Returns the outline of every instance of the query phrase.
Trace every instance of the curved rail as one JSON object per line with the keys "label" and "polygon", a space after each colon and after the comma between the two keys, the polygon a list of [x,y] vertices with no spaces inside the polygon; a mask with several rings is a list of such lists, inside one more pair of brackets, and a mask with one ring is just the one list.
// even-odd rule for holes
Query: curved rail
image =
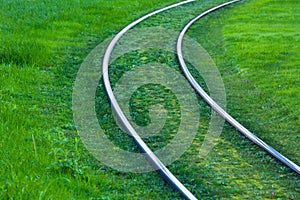
{"label": "curved rail", "polygon": [[234,127],[241,133],[254,143],[266,151],[278,160],[294,171],[300,175],[300,167],[277,151],[262,140],[252,133],[242,125],[230,115],[223,109],[204,91],[191,74],[188,69],[184,60],[182,50],[182,45],[183,39],[185,34],[192,25],[201,18],[210,13],[231,4],[241,0],[235,0],[218,6],[204,12],[195,18],[186,25],[180,34],[177,41],[177,54],[180,64],[185,75],[188,80],[192,86],[202,98],[206,101],[208,105],[224,119]]}
{"label": "curved rail", "polygon": [[118,103],[112,91],[109,79],[108,70],[109,62],[111,54],[115,46],[121,37],[130,29],[146,19],[152,16],[172,8],[185,4],[195,1],[196,0],[186,0],[188,1],[181,2],[158,10],[146,15],[143,17],[133,22],[127,26],[122,30],[113,38],[106,51],[104,56],[103,63],[103,69],[102,67],[104,85],[108,96],[110,100],[112,108],[116,114],[119,120],[126,131],[134,140],[146,157],[152,166],[161,174],[163,178],[167,181],[176,189],[181,192],[181,193],[184,198],[193,200],[197,199],[169,170],[164,165],[151,150],[142,139],[134,129],[127,119],[123,112],[120,108]]}

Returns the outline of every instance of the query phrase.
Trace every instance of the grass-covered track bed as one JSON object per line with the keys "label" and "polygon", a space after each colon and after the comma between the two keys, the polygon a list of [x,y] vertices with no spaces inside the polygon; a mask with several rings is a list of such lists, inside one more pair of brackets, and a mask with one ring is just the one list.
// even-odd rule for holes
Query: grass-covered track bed
{"label": "grass-covered track bed", "polygon": [[[2,1],[0,9],[1,42],[0,51],[0,163],[0,199],[180,199],[180,195],[172,190],[155,172],[144,174],[134,174],[119,172],[105,166],[94,159],[84,147],[78,136],[74,125],[72,113],[72,87],[81,63],[90,51],[105,39],[115,34],[132,21],[155,9],[174,3],[174,1],[132,1],[120,0],[106,1],[100,0],[90,1]],[[253,132],[299,164],[300,160],[299,115],[300,57],[299,34],[300,28],[299,3],[292,1],[253,0],[218,11],[195,24],[188,34],[202,45],[211,55],[219,68],[226,87],[228,105],[227,110]],[[201,111],[199,131],[193,144],[183,156],[168,168],[199,198],[208,199],[300,199],[299,177],[286,168],[255,146],[233,129],[226,125],[218,144],[210,154],[204,159],[199,158],[197,151],[201,145],[209,120],[208,107],[199,99],[199,107]],[[178,31],[191,19],[202,11],[223,2],[218,1],[199,1],[152,18],[138,27],[147,27],[160,26]],[[110,69],[119,75],[130,68],[129,66],[158,60],[171,66],[176,66],[175,56],[167,53],[150,51],[143,54],[135,51],[126,58],[118,60]],[[99,120],[110,138],[123,139],[126,143],[123,148],[137,150],[126,136],[117,138],[113,134],[121,131],[115,124],[111,115],[101,118],[101,111],[111,112],[101,84],[98,89],[97,101],[102,107],[98,113]],[[166,137],[147,141],[154,150],[164,144],[171,135],[166,135],[174,127],[165,130]],[[147,88],[141,89],[132,101],[139,110],[138,104]],[[143,124],[143,111],[138,113],[136,117]],[[174,107],[178,104],[173,100],[169,105]],[[115,141],[120,147],[124,141]],[[111,83],[115,83],[119,77],[115,77]],[[167,90],[166,95],[173,99]],[[173,114],[174,119],[178,113]]]}

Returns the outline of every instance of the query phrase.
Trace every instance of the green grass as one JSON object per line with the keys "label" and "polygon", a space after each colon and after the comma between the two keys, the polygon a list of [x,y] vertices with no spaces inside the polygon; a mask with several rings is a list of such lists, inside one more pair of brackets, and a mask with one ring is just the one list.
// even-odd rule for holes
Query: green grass
{"label": "green grass", "polygon": [[[0,199],[180,199],[179,194],[175,192],[154,172],[143,174],[134,174],[119,172],[103,165],[91,156],[78,137],[73,120],[71,99],[73,83],[80,65],[88,53],[97,45],[135,19],[152,10],[174,2],[170,0],[162,1],[93,0],[81,1],[19,1],[1,0],[0,17],[1,34],[0,43],[0,148]],[[300,56],[299,35],[300,26],[299,3],[292,1],[253,0],[219,11],[195,24],[189,32],[190,36],[201,43],[208,51],[218,65],[226,87],[228,105],[227,110],[247,127],[298,164],[300,163],[299,146],[299,75]],[[200,126],[196,139],[185,155],[169,167],[197,197],[207,199],[300,199],[299,178],[227,125],[218,144],[207,158],[201,159],[193,150],[199,149],[206,131],[209,118],[208,113],[200,116]],[[178,31],[190,19],[203,10],[224,1],[205,2],[201,1],[181,8],[172,10],[150,19],[140,26],[149,27],[157,25]],[[157,53],[149,51],[142,54],[138,52],[128,55],[127,59],[117,60],[111,68],[118,76],[111,78],[114,84],[118,77],[132,66],[157,60],[170,66],[176,66],[174,55],[161,52]],[[111,114],[107,118],[101,118],[101,110],[109,114],[108,103],[100,83],[98,93],[99,105],[108,110],[99,109],[99,120],[102,126],[106,128],[109,136],[114,137],[113,133],[122,131],[114,124]],[[141,98],[148,89],[141,88],[132,100],[133,115],[140,124],[147,123],[147,113],[141,111],[139,102],[156,103],[149,100],[156,93],[150,93],[147,101],[143,102]],[[167,134],[175,129],[177,113],[170,112],[170,123],[163,131],[164,136],[147,140],[153,149],[163,146],[172,135]],[[160,87],[172,100],[168,105],[170,110],[177,107],[177,103],[169,92]],[[123,144],[123,148],[135,148],[130,140],[121,137],[121,141],[115,143],[121,146],[124,140],[128,145]],[[210,110],[199,98],[199,106],[202,114]],[[155,101],[164,102],[167,100],[160,97]],[[146,121],[141,120],[146,113]]]}
{"label": "green grass", "polygon": [[[300,146],[299,129],[299,88],[300,84],[299,75],[299,32],[300,28],[299,19],[299,8],[294,1],[247,1],[228,11],[218,13],[213,16],[209,16],[196,24],[188,34],[198,40],[210,53],[219,67],[226,88],[227,98],[227,111],[253,132],[279,151],[299,164],[300,160],[299,150]],[[209,158],[214,163],[211,167],[220,172],[219,177],[224,189],[218,192],[218,197],[255,199],[265,198],[275,199],[279,198],[288,199],[298,199],[300,194],[299,179],[296,174],[291,173],[258,148],[254,146],[242,136],[227,125],[221,138],[221,142],[215,149],[215,153],[219,154],[217,158],[213,159],[214,153],[210,154]],[[216,165],[216,159],[221,163]]]}
{"label": "green grass", "polygon": [[[109,36],[117,32],[134,19],[154,9],[170,3],[172,1],[153,1],[149,2],[131,1],[129,5],[127,1],[46,1],[1,1],[1,19],[0,58],[1,62],[0,71],[0,96],[1,100],[0,123],[1,142],[0,193],[0,199],[71,199],[102,198],[115,199],[137,197],[143,195],[148,196],[152,193],[153,189],[142,190],[145,182],[155,186],[157,194],[151,195],[154,199],[168,190],[169,196],[174,196],[169,188],[165,186],[154,172],[151,176],[141,175],[136,177],[144,181],[138,181],[135,176],[115,172],[98,163],[95,159],[91,157],[80,141],[74,126],[71,109],[71,100],[72,88],[78,68],[85,57],[95,46]],[[130,187],[130,191],[125,190]]]}
{"label": "green grass", "polygon": [[[260,2],[262,8],[254,11],[247,15],[248,11],[244,9],[236,9],[227,20],[229,24],[224,26],[224,36],[226,40],[227,55],[231,55],[239,77],[235,85],[232,89],[238,91],[239,95],[232,98],[235,103],[240,98],[238,105],[248,105],[248,109],[240,107],[245,114],[249,116],[249,120],[257,122],[249,124],[261,137],[298,163],[300,163],[300,140],[299,136],[300,128],[299,124],[300,110],[299,100],[300,94],[300,62],[299,55],[300,47],[299,43],[300,17],[299,13],[300,9],[296,2],[286,2],[282,4],[275,1],[267,1],[265,2]],[[253,8],[258,5],[249,3],[249,9]]]}

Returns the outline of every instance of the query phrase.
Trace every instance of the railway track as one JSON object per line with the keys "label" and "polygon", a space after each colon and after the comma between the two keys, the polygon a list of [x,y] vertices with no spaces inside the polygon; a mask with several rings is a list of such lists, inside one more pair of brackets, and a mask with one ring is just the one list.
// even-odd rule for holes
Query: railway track
{"label": "railway track", "polygon": [[[158,10],[146,15],[143,17],[131,23],[118,33],[112,40],[107,48],[103,59],[102,68],[104,86],[111,104],[113,110],[121,125],[133,139],[154,169],[174,188],[180,192],[185,199],[197,199],[166,167],[151,150],[135,130],[130,123],[121,109],[113,93],[108,74],[110,58],[113,50],[117,43],[125,33],[141,22],[153,16],[170,9],[190,3],[196,0],[187,0]],[[287,158],[282,155],[273,148],[257,137],[232,117],[223,109],[204,91],[191,74],[188,69],[184,60],[182,49],[184,36],[190,27],[197,21],[206,15],[224,7],[240,1],[241,0],[234,0],[229,2],[219,5],[204,12],[188,23],[181,32],[177,41],[177,54],[179,62],[184,73],[191,85],[197,92],[207,103],[208,105],[224,119],[250,140],[257,145],[266,151],[271,155],[294,171],[300,175],[300,167]]]}

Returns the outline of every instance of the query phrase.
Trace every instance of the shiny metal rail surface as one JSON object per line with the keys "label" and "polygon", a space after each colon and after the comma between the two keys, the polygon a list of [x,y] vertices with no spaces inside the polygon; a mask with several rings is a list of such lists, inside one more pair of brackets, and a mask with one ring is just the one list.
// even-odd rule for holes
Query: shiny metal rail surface
{"label": "shiny metal rail surface", "polygon": [[106,51],[104,56],[103,63],[103,69],[102,67],[104,85],[108,96],[111,103],[112,108],[116,114],[121,124],[125,129],[128,134],[133,138],[135,142],[139,147],[155,170],[161,174],[163,178],[167,181],[176,189],[181,192],[182,196],[186,199],[190,199],[193,200],[197,199],[174,175],[170,172],[145,143],[142,139],[134,129],[127,119],[123,112],[120,108],[118,103],[114,95],[111,87],[108,73],[108,69],[110,57],[113,50],[115,46],[121,37],[129,30],[141,22],[150,17],[157,14],[172,8],[189,3],[196,0],[187,0],[189,1],[184,1],[158,10],[146,15],[143,17],[133,22],[127,26],[122,30],[113,38]]}
{"label": "shiny metal rail surface", "polygon": [[204,16],[210,13],[233,3],[240,1],[241,0],[235,0],[218,6],[204,12],[195,18],[186,25],[180,34],[177,41],[177,54],[180,64],[185,75],[188,80],[192,86],[202,98],[206,101],[208,105],[224,119],[234,127],[241,133],[254,143],[266,151],[271,155],[277,159],[291,169],[300,175],[300,167],[296,164],[281,154],[262,140],[252,133],[242,125],[230,115],[222,108],[204,91],[191,74],[188,69],[184,60],[183,56],[182,47],[183,39],[186,33],[191,26],[197,21]]}

